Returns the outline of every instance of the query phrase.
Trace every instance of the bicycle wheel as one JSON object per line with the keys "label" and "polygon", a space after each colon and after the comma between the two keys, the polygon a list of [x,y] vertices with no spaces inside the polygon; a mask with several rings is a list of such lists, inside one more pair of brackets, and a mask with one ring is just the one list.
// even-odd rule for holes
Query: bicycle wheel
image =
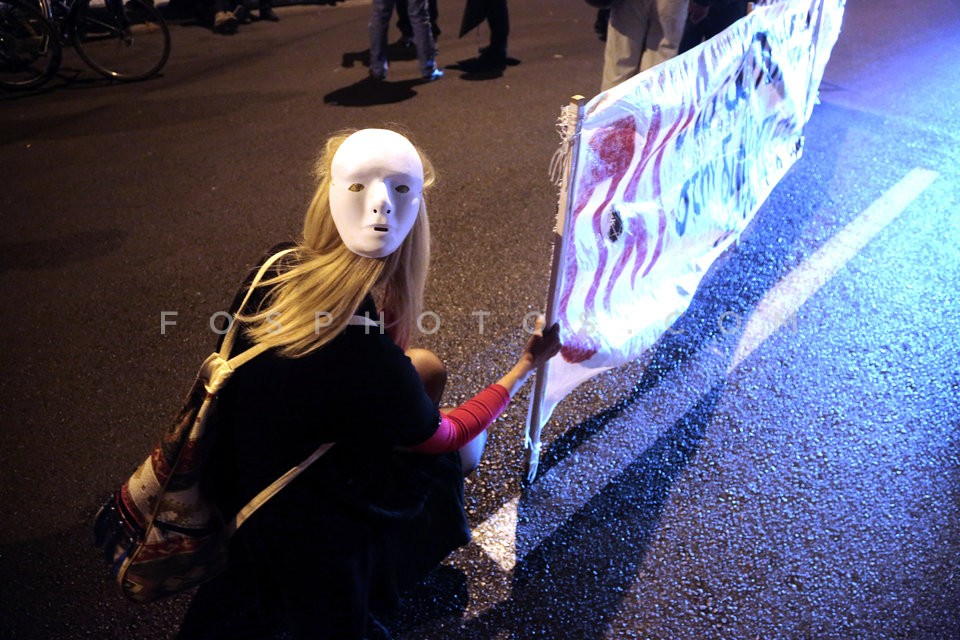
{"label": "bicycle wheel", "polygon": [[36,5],[14,0],[1,0],[0,5],[0,87],[13,90],[34,88],[46,82],[58,69],[62,52],[61,44],[54,30]]}
{"label": "bicycle wheel", "polygon": [[168,60],[170,49],[170,37],[168,28],[164,20],[152,3],[145,0],[92,0],[77,0],[84,3],[77,10],[72,37],[74,45],[79,55],[92,69],[109,78],[125,81],[141,80],[157,74]]}

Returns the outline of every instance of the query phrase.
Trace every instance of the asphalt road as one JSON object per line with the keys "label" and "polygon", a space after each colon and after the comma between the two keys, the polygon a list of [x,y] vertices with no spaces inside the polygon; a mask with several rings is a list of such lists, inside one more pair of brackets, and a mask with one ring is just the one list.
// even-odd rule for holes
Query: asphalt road
{"label": "asphalt road", "polygon": [[[580,387],[559,407],[545,433],[540,480],[521,488],[525,391],[494,428],[484,464],[467,488],[475,541],[438,570],[389,624],[398,637],[411,639],[790,638],[960,639],[960,347],[960,181],[960,13],[955,0],[851,1],[806,137],[804,156],[777,186],[738,250],[709,274],[689,311],[646,361],[607,373]],[[499,75],[477,77],[452,69],[437,83],[418,84],[415,60],[396,61],[388,85],[371,90],[363,63],[369,3],[350,0],[337,5],[281,6],[279,24],[250,24],[228,38],[187,23],[173,26],[173,55],[161,79],[115,86],[94,78],[68,50],[62,75],[41,92],[0,98],[0,340],[0,638],[170,638],[187,599],[139,607],[120,601],[90,546],[90,519],[100,500],[140,461],[177,405],[214,340],[208,318],[226,306],[242,273],[268,245],[295,236],[312,189],[311,164],[325,136],[338,129],[400,122],[427,149],[441,174],[431,211],[435,248],[428,304],[442,325],[422,343],[442,355],[452,371],[449,402],[465,399],[510,366],[524,339],[520,319],[544,304],[556,194],[546,174],[558,140],[554,122],[570,95],[596,93],[603,47],[593,32],[593,11],[580,0],[513,0],[511,54],[522,62]],[[441,2],[440,63],[447,66],[474,55],[487,33],[455,38],[463,1]],[[784,307],[794,318],[783,327],[762,322]],[[160,333],[163,312],[176,311],[177,324]],[[475,312],[489,312],[480,332]]]}

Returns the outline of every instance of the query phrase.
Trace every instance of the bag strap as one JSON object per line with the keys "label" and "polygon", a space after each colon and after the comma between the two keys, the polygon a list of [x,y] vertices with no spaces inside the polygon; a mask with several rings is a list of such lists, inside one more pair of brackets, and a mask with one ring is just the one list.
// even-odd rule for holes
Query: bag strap
{"label": "bag strap", "polygon": [[[231,368],[235,368],[248,361],[266,349],[260,345],[256,345],[250,349],[238,355],[233,359],[229,359],[229,355],[233,347],[238,330],[238,322],[232,317],[227,333],[221,345],[219,354],[222,359],[229,362]],[[236,313],[241,313],[248,303],[253,292],[271,266],[283,256],[294,251],[293,248],[283,250],[271,256],[263,263],[254,277],[246,294]]]}
{"label": "bag strap", "polygon": [[[331,448],[335,443],[323,443],[307,458],[299,464],[293,467],[263,490],[247,503],[225,526],[225,530],[228,540],[239,527],[258,509]],[[352,315],[347,324],[369,327],[381,327],[380,323],[366,316]],[[250,349],[241,356],[254,350]]]}
{"label": "bag strap", "polygon": [[[225,526],[225,532],[228,539],[252,514],[331,448],[335,443],[323,443],[306,459],[289,470],[250,500]],[[232,321],[218,355],[224,360],[230,369],[235,369],[268,349],[268,345],[258,344],[227,360],[237,333],[237,321]],[[261,266],[254,278],[238,310],[242,311],[248,302],[253,291],[272,264],[285,254],[290,253],[294,249],[286,249],[272,256]],[[379,322],[366,316],[352,315],[348,321],[348,325],[382,328]]]}
{"label": "bag strap", "polygon": [[[270,348],[268,345],[260,343],[231,358],[229,356],[236,338],[238,323],[235,319],[231,319],[231,323],[222,343],[219,355],[227,364],[230,369],[234,370]],[[244,309],[254,290],[269,268],[282,256],[295,250],[293,249],[286,249],[275,254],[265,261],[254,278],[239,308],[238,313]],[[368,327],[381,327],[380,323],[366,316],[353,315],[348,321],[348,325],[358,325]]]}
{"label": "bag strap", "polygon": [[331,442],[323,444],[301,463],[293,467],[263,490],[247,503],[225,526],[225,531],[228,538],[258,509],[331,448],[335,444]]}

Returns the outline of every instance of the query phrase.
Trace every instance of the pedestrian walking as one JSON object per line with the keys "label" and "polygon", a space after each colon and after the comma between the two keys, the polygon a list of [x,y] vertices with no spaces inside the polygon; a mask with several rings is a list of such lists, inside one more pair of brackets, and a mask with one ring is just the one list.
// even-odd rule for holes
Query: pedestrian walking
{"label": "pedestrian walking", "polygon": [[[407,12],[416,48],[421,78],[429,82],[442,78],[443,72],[436,64],[436,48],[429,15],[428,0],[407,0]],[[389,23],[394,11],[396,0],[373,0],[369,27],[370,49],[370,76],[376,80],[385,80],[388,72],[387,50]]]}
{"label": "pedestrian walking", "polygon": [[467,0],[461,24],[460,37],[486,21],[490,31],[488,44],[480,49],[477,57],[464,62],[461,66],[466,70],[472,72],[495,71],[501,71],[511,64],[515,65],[520,62],[508,56],[508,40],[510,31],[509,12],[507,0]]}

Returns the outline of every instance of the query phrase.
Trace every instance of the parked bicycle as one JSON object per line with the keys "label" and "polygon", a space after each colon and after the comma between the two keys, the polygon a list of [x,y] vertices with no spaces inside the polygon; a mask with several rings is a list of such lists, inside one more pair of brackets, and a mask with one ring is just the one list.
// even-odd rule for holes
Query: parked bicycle
{"label": "parked bicycle", "polygon": [[37,0],[0,0],[0,87],[7,89],[28,89],[38,87],[51,78],[60,68],[63,45],[72,45],[85,63],[96,72],[108,78],[123,81],[141,80],[157,74],[165,65],[170,53],[170,38],[168,26],[151,0]]}

